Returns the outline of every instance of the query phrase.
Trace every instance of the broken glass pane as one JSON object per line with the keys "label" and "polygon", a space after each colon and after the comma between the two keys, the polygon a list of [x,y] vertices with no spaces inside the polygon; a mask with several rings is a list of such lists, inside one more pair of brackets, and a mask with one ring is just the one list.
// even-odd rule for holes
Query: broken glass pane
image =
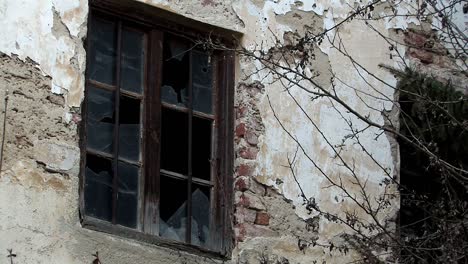
{"label": "broken glass pane", "polygon": [[210,114],[212,113],[212,70],[210,60],[210,54],[199,51],[194,50],[192,53],[192,70],[193,108],[194,110]]}
{"label": "broken glass pane", "polygon": [[162,186],[160,193],[160,236],[168,239],[180,241],[186,241],[186,223],[187,219],[186,215],[187,191],[187,184],[186,180],[181,180],[163,176],[161,176],[161,185]]}
{"label": "broken glass pane", "polygon": [[140,99],[136,99],[125,96],[121,96],[120,99],[119,110],[120,108],[119,124],[119,157],[135,161],[140,161],[140,140],[141,136],[140,131],[141,127],[140,122],[140,115],[141,103]]}
{"label": "broken glass pane", "polygon": [[91,149],[108,153],[112,153],[113,143],[113,134],[115,121],[114,110],[114,92],[88,86],[87,109],[87,147]]}
{"label": "broken glass pane", "polygon": [[192,219],[191,240],[192,244],[205,247],[209,241],[210,219],[210,187],[203,186],[195,184],[192,184]]}
{"label": "broken glass pane", "polygon": [[111,84],[115,84],[116,51],[116,28],[115,23],[98,19],[91,19],[90,46],[90,54],[89,73],[89,78],[104,83]]}
{"label": "broken glass pane", "polygon": [[118,167],[118,186],[117,211],[117,215],[116,219],[118,224],[132,228],[136,228],[137,218],[138,185],[139,173],[139,167],[122,162],[119,162]]}
{"label": "broken glass pane", "polygon": [[128,91],[139,93],[141,93],[143,89],[144,65],[144,54],[145,52],[143,43],[144,41],[144,33],[125,29],[122,29],[122,59],[121,66],[122,64],[121,75],[121,88]]}
{"label": "broken glass pane", "polygon": [[189,44],[173,38],[167,37],[164,42],[163,53],[163,75],[161,95],[162,101],[168,103],[182,106],[186,106],[188,101],[188,88],[190,64],[190,54],[189,50],[190,48]]}
{"label": "broken glass pane", "polygon": [[86,214],[103,220],[110,221],[112,220],[112,188],[113,170],[111,161],[103,158],[88,154],[86,157],[85,182],[84,193],[85,191],[85,208]]}
{"label": "broken glass pane", "polygon": [[167,170],[187,175],[188,171],[188,114],[174,110],[162,107],[161,134],[161,169]]}
{"label": "broken glass pane", "polygon": [[210,180],[211,170],[211,165],[210,161],[211,157],[212,127],[212,120],[200,118],[193,115],[192,128],[192,138],[193,136],[192,145],[192,167],[193,177],[200,178],[206,180]]}

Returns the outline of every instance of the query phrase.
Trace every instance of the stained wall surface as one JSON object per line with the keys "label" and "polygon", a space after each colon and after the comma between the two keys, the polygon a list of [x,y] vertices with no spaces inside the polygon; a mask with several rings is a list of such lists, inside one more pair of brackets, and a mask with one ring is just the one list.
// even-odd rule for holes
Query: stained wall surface
{"label": "stained wall surface", "polygon": [[[16,254],[15,263],[92,263],[92,254],[98,251],[102,263],[210,263],[220,261],[81,228],[78,207],[78,181],[80,158],[78,125],[81,121],[81,105],[83,101],[86,54],[83,43],[87,33],[88,0],[0,0],[0,88],[1,124],[6,123],[2,170],[0,176],[0,253],[12,248]],[[347,110],[325,98],[311,101],[309,93],[295,86],[286,93],[283,86],[263,71],[261,65],[238,56],[236,60],[235,113],[235,169],[233,238],[235,242],[230,263],[336,263],[359,258],[356,252],[331,252],[323,247],[301,246],[302,241],[343,244],[341,236],[349,230],[305,209],[302,193],[313,200],[323,209],[335,213],[354,210],[361,213],[342,191],[332,188],[324,175],[348,185],[351,193],[359,191],[347,177],[350,171],[340,165],[331,146],[342,144],[341,156],[353,165],[356,173],[364,181],[370,197],[379,197],[384,191],[382,183],[388,175],[398,176],[398,149],[393,138],[370,127],[360,134],[360,143],[368,149],[368,154],[349,137],[349,121],[356,130],[367,126]],[[271,1],[249,0],[138,0],[147,4],[203,22],[242,33],[240,47],[269,51],[277,42],[284,43],[295,33],[300,34],[308,30],[318,33],[327,29],[324,41],[316,47],[314,62],[305,72],[316,75],[317,84],[326,89],[335,91],[356,112],[378,124],[384,124],[383,113],[391,112],[393,105],[395,78],[378,64],[398,67],[402,61],[388,59],[395,50],[405,54],[406,48],[398,46],[392,51],[384,37],[419,23],[409,20],[379,20],[368,24],[358,19],[347,22],[337,29],[332,27],[348,16],[352,6],[364,5],[366,1],[297,1],[287,0]],[[379,216],[392,221],[398,209],[397,192],[391,184],[388,188],[396,195],[394,203]],[[294,175],[286,165],[294,155],[295,159]],[[346,52],[339,48],[339,42],[346,43]],[[411,57],[406,60],[420,62],[418,58]],[[360,64],[369,71],[358,70]],[[389,11],[381,5],[381,13]],[[299,152],[296,140],[302,144]],[[304,84],[312,91],[317,88]],[[2,256],[0,263],[7,262]],[[377,79],[386,81],[387,86]]]}

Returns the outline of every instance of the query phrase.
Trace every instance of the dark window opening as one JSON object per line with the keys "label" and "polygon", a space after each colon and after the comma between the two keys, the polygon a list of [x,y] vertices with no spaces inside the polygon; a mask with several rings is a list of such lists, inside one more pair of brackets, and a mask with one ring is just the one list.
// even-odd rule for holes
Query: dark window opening
{"label": "dark window opening", "polygon": [[187,175],[188,171],[188,128],[188,114],[186,113],[162,107],[161,116],[161,169]]}
{"label": "dark window opening", "polygon": [[195,35],[181,36],[189,31],[177,34],[158,25],[141,24],[137,21],[92,9],[89,21],[88,58],[84,114],[83,167],[81,191],[84,216],[83,223],[95,229],[150,241],[188,245],[187,249],[194,249],[225,254],[230,248],[229,225],[230,181],[232,125],[232,58],[222,51],[204,50],[191,41]]}
{"label": "dark window opening", "polygon": [[187,106],[188,102],[188,90],[190,74],[190,45],[187,43],[172,37],[169,37],[164,39],[163,56],[163,67],[162,90],[162,101],[168,103],[183,106]]}
{"label": "dark window opening", "polygon": [[111,221],[112,217],[112,192],[113,172],[112,163],[110,160],[93,155],[89,155],[86,157],[87,163],[86,168],[85,197],[86,213],[102,220]]}
{"label": "dark window opening", "polygon": [[[450,259],[456,259],[456,263],[467,263],[465,243],[459,243],[466,241],[466,229],[463,224],[466,220],[468,193],[462,179],[463,175],[462,170],[468,169],[468,135],[463,128],[463,122],[468,116],[467,102],[463,98],[463,94],[455,89],[450,83],[442,83],[432,77],[408,69],[404,75],[400,76],[399,89],[399,102],[401,109],[400,120],[400,134],[416,142],[421,142],[425,148],[435,154],[435,158],[399,137],[400,163],[400,188],[401,200],[399,232],[402,244],[400,255],[408,262],[420,260],[425,263],[443,263]],[[448,169],[441,160],[461,169],[461,171]],[[416,255],[418,259],[411,259]]]}

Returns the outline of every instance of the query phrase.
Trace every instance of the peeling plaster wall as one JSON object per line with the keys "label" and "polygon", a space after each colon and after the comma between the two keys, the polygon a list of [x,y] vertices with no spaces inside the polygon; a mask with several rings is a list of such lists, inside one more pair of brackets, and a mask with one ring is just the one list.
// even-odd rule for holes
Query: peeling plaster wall
{"label": "peeling plaster wall", "polygon": [[[0,26],[3,30],[0,39],[0,74],[1,110],[7,95],[9,99],[6,121],[2,112],[1,121],[6,123],[6,142],[0,181],[0,251],[11,247],[17,255],[16,263],[90,263],[94,252],[99,251],[103,263],[203,263],[220,262],[84,229],[79,224],[78,208],[79,138],[77,127],[84,88],[85,54],[83,43],[87,29],[88,2],[84,0],[0,0]],[[339,238],[345,229],[307,213],[297,185],[286,165],[288,158],[296,152],[297,147],[281,128],[274,116],[272,107],[284,125],[302,144],[306,151],[322,170],[336,180],[349,172],[338,165],[331,148],[314,126],[277,83],[270,84],[270,79],[261,71],[244,81],[244,73],[257,71],[260,65],[239,59],[237,67],[235,161],[235,246],[231,263],[259,263],[263,255],[272,263],[309,263],[313,262],[342,263],[344,258],[351,260],[358,257],[355,253],[330,255],[327,250],[319,247],[299,250],[298,239],[322,242]],[[137,0],[206,23],[243,32],[242,46],[249,48],[261,47],[265,52],[273,47],[277,38],[283,42],[291,32],[304,32],[306,26],[317,32],[331,28],[349,13],[351,5],[365,5],[368,1],[318,1],[202,0]],[[385,123],[381,112],[392,110],[393,104],[375,98],[393,99],[396,81],[392,75],[378,67],[379,62],[398,67],[402,61],[389,59],[388,43],[361,21],[355,19],[338,30],[348,52],[355,60],[391,86],[382,85],[363,70],[356,71],[349,58],[333,47],[336,43],[327,38],[317,47],[315,68],[306,70],[320,73],[317,82],[328,90],[334,85],[340,96],[360,114],[379,124]],[[333,145],[340,144],[349,135],[343,117],[352,122],[356,129],[362,129],[366,125],[326,98],[312,102],[305,92],[295,88],[290,91]],[[324,178],[303,153],[298,152],[296,168],[297,178],[307,197],[313,197],[323,209],[335,212],[353,208],[353,204],[343,200],[343,193],[328,186]],[[375,198],[383,192],[380,184],[386,175],[350,140],[346,140],[342,154],[347,161],[354,162],[358,174],[368,182],[367,189]],[[398,175],[398,149],[393,139],[383,135],[376,137],[377,131],[368,128],[359,138],[375,159],[393,175]],[[392,20],[371,23],[372,27],[389,36],[395,28],[406,29],[413,21]],[[393,218],[398,207],[397,203],[385,212],[387,218]],[[377,11],[384,15],[388,10],[383,6]],[[331,30],[326,36],[333,37],[337,30]],[[405,54],[405,49],[397,45],[397,50]],[[397,8],[406,11],[403,4]],[[345,83],[358,89],[350,89]]]}

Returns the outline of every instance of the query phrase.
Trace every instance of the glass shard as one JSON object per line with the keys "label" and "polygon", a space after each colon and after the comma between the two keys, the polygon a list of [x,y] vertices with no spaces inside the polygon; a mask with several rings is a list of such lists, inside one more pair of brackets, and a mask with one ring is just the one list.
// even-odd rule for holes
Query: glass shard
{"label": "glass shard", "polygon": [[210,180],[211,170],[211,145],[212,139],[212,120],[206,119],[201,118],[193,116],[192,127],[192,138],[193,136],[192,145],[192,167],[193,177],[200,178],[206,180]]}
{"label": "glass shard", "polygon": [[162,102],[183,106],[187,106],[188,100],[188,89],[190,64],[190,46],[186,43],[171,37],[167,37],[164,42],[163,53],[163,75],[161,95]]}
{"label": "glass shard", "polygon": [[212,69],[210,61],[210,55],[206,53],[199,51],[194,50],[192,53],[192,70],[193,108],[194,110],[210,114],[212,113]]}
{"label": "glass shard", "polygon": [[192,244],[204,247],[208,245],[209,241],[210,219],[210,189],[209,187],[193,184],[192,187],[192,217],[191,240]]}
{"label": "glass shard", "polygon": [[115,81],[116,53],[116,27],[115,23],[108,21],[97,19],[91,19],[90,45],[89,54],[90,59],[89,66],[89,78],[100,82],[113,85]]}
{"label": "glass shard", "polygon": [[84,193],[85,191],[85,208],[86,214],[106,221],[112,221],[112,188],[113,170],[111,161],[103,158],[88,154],[86,157],[85,182]]}
{"label": "glass shard", "polygon": [[113,147],[113,136],[115,120],[114,109],[114,94],[113,92],[88,86],[87,107],[87,147],[91,149],[108,153],[112,153]]}
{"label": "glass shard", "polygon": [[117,214],[116,219],[118,224],[132,228],[136,228],[137,218],[137,210],[139,173],[139,167],[122,162],[119,162],[118,167],[118,183]]}
{"label": "glass shard", "polygon": [[162,107],[161,136],[161,169],[167,170],[187,175],[188,171],[188,117],[187,113],[180,112]]}
{"label": "glass shard", "polygon": [[145,50],[144,47],[144,33],[126,29],[122,29],[122,57],[121,66],[121,88],[125,90],[137,93],[141,93],[143,89],[144,67]]}
{"label": "glass shard", "polygon": [[140,116],[141,104],[139,99],[136,99],[125,96],[121,96],[120,99],[119,110],[120,108],[119,125],[119,157],[124,158],[129,160],[138,161],[140,160],[140,144],[141,132]]}
{"label": "glass shard", "polygon": [[161,186],[165,186],[161,188],[160,197],[160,236],[168,239],[180,241],[186,241],[186,228],[187,212],[186,214],[187,206],[187,185],[186,181],[163,176],[161,176]]}

